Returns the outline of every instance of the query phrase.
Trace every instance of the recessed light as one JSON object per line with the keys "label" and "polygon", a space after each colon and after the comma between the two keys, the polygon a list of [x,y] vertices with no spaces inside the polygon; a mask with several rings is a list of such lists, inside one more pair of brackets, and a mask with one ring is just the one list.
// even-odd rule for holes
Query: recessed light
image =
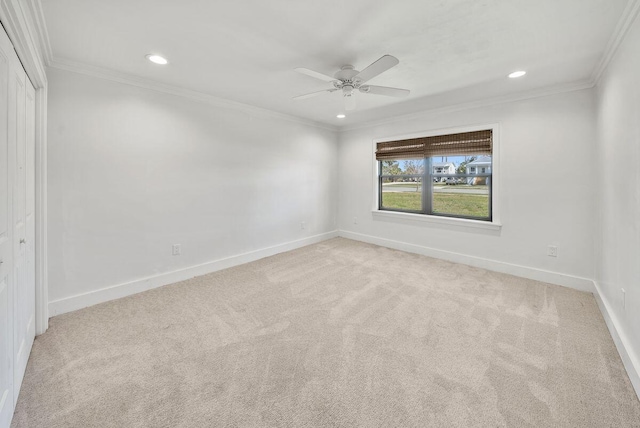
{"label": "recessed light", "polygon": [[166,65],[168,62],[168,60],[161,56],[153,54],[149,54],[145,56],[148,60],[156,64],[162,65]]}
{"label": "recessed light", "polygon": [[509,78],[518,78],[524,76],[526,73],[526,71],[516,71],[508,75]]}
{"label": "recessed light", "polygon": [[339,119],[343,119],[347,116],[344,114],[338,114],[336,117]]}

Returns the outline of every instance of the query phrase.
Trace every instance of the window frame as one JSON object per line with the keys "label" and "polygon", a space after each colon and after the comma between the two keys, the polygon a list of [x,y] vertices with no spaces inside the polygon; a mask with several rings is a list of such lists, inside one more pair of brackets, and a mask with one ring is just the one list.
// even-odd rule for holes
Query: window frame
{"label": "window frame", "polygon": [[[374,175],[373,186],[374,194],[372,212],[374,218],[382,220],[407,220],[467,227],[482,228],[496,230],[501,228],[499,196],[500,188],[500,126],[498,123],[477,125],[449,128],[434,129],[413,134],[373,139],[372,147],[373,171]],[[424,210],[416,211],[382,208],[382,180],[384,176],[380,175],[380,161],[376,160],[375,154],[378,143],[416,138],[436,136],[477,131],[492,130],[493,138],[493,143],[491,172],[482,174],[477,170],[475,174],[435,174],[432,170],[431,158],[424,158],[425,166],[422,176],[422,206]],[[476,177],[491,177],[491,183],[489,187],[489,218],[477,218],[452,214],[426,213],[431,210],[430,204],[425,204],[425,200],[431,197],[433,183],[424,180],[432,180],[437,177],[466,176]],[[428,192],[425,187],[428,182],[430,188]],[[404,174],[397,177],[404,177]]]}

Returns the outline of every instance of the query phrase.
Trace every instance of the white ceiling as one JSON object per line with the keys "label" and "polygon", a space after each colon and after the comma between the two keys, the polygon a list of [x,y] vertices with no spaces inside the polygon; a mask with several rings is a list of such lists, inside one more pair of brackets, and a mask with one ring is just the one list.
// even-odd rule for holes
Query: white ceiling
{"label": "white ceiling", "polygon": [[[74,62],[107,69],[179,87],[332,125],[354,124],[431,108],[589,80],[600,61],[628,0],[399,0],[394,2],[370,0],[268,0],[42,0],[43,8],[54,60]],[[341,95],[336,93],[299,101],[291,100],[294,96],[326,88],[331,85],[292,71],[297,67],[306,67],[331,75],[347,62],[361,70],[384,54],[396,55],[400,64],[367,83],[411,89],[411,96],[401,99],[358,93],[358,109],[341,122],[334,116],[343,110]],[[147,53],[159,53],[171,60],[168,66],[157,66],[144,59]],[[506,79],[507,73],[520,69],[528,70],[527,76],[517,80]]]}

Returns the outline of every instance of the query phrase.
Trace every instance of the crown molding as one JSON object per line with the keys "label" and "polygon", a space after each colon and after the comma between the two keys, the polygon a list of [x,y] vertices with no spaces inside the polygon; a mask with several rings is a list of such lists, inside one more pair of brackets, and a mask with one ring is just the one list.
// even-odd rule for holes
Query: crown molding
{"label": "crown molding", "polygon": [[590,80],[586,80],[575,82],[545,87],[528,91],[519,92],[502,96],[487,98],[475,101],[462,103],[439,107],[425,109],[415,112],[382,119],[363,122],[351,125],[344,125],[339,128],[340,132],[354,130],[382,125],[399,121],[417,119],[426,115],[452,113],[465,110],[521,101],[593,88],[595,84]]}
{"label": "crown molding", "polygon": [[177,86],[162,83],[130,74],[67,60],[53,58],[48,67],[93,77],[116,82],[185,98],[222,108],[229,108],[261,116],[265,116],[332,131],[337,132],[338,128],[330,125],[267,109],[222,98]]}
{"label": "crown molding", "polygon": [[42,54],[39,50],[40,46],[36,27],[37,25],[28,4],[19,0],[0,0],[0,18],[24,68],[33,84],[36,89],[46,87],[47,81],[44,62]]}
{"label": "crown molding", "polygon": [[45,67],[49,65],[53,59],[53,55],[43,10],[41,0],[27,0],[27,6],[29,9],[32,19],[34,28],[39,43]]}
{"label": "crown molding", "polygon": [[278,118],[306,125],[337,132],[352,130],[420,117],[426,114],[449,113],[463,110],[537,98],[556,94],[593,88],[596,84],[590,80],[558,85],[470,102],[421,110],[417,112],[394,116],[378,120],[366,121],[351,125],[334,126],[291,115],[222,98],[177,86],[162,83],[133,75],[95,66],[63,59],[54,59],[49,62],[49,67],[102,79],[130,85],[186,98],[223,108],[233,108],[239,110]]}
{"label": "crown molding", "polygon": [[608,43],[604,53],[600,61],[592,73],[591,80],[594,84],[594,86],[598,84],[608,66],[614,57],[621,44],[625,39],[631,27],[640,13],[640,0],[629,0],[615,29]]}

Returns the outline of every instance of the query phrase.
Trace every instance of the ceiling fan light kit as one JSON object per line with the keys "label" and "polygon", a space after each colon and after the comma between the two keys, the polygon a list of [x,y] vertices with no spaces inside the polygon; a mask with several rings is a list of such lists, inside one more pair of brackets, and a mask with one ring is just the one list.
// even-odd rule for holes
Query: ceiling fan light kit
{"label": "ceiling fan light kit", "polygon": [[333,88],[323,90],[294,97],[295,100],[299,100],[309,98],[326,93],[331,93],[341,89],[344,100],[346,111],[354,110],[356,106],[355,96],[355,89],[362,93],[388,96],[395,97],[404,97],[409,95],[410,91],[406,89],[367,85],[362,85],[366,82],[391,68],[399,63],[398,59],[390,55],[385,55],[361,71],[356,70],[352,65],[345,65],[331,77],[319,72],[304,68],[296,68],[295,71],[306,75],[333,84]]}

